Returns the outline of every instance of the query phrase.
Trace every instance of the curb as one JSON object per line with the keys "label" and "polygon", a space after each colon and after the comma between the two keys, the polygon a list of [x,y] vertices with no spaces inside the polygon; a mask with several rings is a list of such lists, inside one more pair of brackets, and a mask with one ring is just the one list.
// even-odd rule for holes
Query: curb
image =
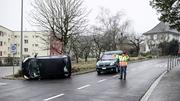
{"label": "curb", "polygon": [[26,80],[22,77],[15,77],[12,75],[7,75],[9,76],[2,77],[2,79],[15,80]]}
{"label": "curb", "polygon": [[92,70],[84,71],[80,72],[72,73],[72,76],[84,74],[96,71],[96,69],[90,69]]}
{"label": "curb", "polygon": [[[26,80],[22,77],[14,77],[11,75],[7,75],[9,76],[2,77],[2,79],[15,80]],[[72,76],[84,74],[89,73],[96,71],[95,69],[90,69],[92,70],[84,71],[80,72],[72,73]]]}
{"label": "curb", "polygon": [[156,87],[159,83],[162,78],[167,72],[168,71],[164,71],[153,83],[143,96],[139,101],[148,101],[149,98]]}

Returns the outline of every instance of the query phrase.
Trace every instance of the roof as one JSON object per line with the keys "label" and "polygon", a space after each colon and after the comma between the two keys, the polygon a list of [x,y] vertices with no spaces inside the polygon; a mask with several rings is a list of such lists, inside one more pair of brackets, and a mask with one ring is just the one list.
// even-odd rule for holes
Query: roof
{"label": "roof", "polygon": [[118,50],[116,51],[107,51],[103,53],[105,54],[122,54],[124,52],[122,50]]}
{"label": "roof", "polygon": [[[0,25],[0,27],[1,27],[12,32],[22,32],[20,31],[15,31],[8,28],[4,26]],[[36,30],[35,31],[31,30],[33,31],[29,30],[30,31],[23,30],[23,32],[49,32],[45,30],[40,31]]]}
{"label": "roof", "polygon": [[8,29],[8,28],[1,25],[0,26],[1,27],[5,29],[13,32],[12,30]]}
{"label": "roof", "polygon": [[176,31],[178,30],[172,29],[170,28],[168,23],[160,22],[160,23],[150,30],[142,34],[145,35],[154,34],[158,33],[162,33],[166,32],[174,34],[179,34],[180,36],[180,32]]}

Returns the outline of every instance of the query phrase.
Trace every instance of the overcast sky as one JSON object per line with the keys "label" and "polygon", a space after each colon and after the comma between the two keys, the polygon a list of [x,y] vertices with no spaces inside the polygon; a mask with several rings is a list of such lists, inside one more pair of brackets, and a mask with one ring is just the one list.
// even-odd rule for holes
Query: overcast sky
{"label": "overcast sky", "polygon": [[[158,18],[157,12],[149,5],[149,0],[85,0],[84,4],[87,9],[91,11],[89,15],[88,14],[89,23],[92,24],[95,22],[95,19],[99,12],[101,7],[103,7],[109,9],[113,13],[117,13],[115,12],[121,11],[126,15],[125,17],[131,21],[131,25],[137,33],[142,33],[147,31],[154,27],[155,25],[159,23]],[[19,31],[20,29],[20,16],[21,4],[21,0],[0,0],[0,25],[1,25],[8,28],[12,30]],[[24,0],[24,29],[27,30],[34,30],[34,28],[29,24],[28,19],[31,19],[27,16],[30,14],[30,11],[32,8],[30,4],[33,0]]]}

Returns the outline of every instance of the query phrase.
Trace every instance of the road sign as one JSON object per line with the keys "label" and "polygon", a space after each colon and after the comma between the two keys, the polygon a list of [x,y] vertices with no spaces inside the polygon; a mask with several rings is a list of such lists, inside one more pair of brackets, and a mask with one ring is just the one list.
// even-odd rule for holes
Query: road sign
{"label": "road sign", "polygon": [[16,54],[17,50],[16,44],[11,44],[11,53]]}

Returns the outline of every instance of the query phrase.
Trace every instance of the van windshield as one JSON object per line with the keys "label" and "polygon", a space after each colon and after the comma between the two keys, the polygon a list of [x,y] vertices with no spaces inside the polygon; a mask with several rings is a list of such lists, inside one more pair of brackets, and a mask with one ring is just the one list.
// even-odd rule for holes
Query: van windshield
{"label": "van windshield", "polygon": [[102,61],[109,60],[115,60],[115,58],[116,60],[115,55],[103,55],[101,59]]}

